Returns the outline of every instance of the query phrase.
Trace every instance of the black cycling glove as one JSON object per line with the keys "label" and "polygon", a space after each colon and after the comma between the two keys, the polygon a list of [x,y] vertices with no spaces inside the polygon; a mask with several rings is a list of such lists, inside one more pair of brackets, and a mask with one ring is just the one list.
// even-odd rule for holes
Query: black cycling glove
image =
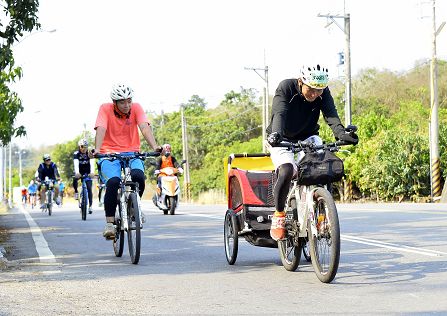
{"label": "black cycling glove", "polygon": [[347,143],[355,145],[357,144],[359,140],[357,134],[356,134],[353,132],[349,133],[347,133],[341,134],[339,136],[339,140],[344,141]]}
{"label": "black cycling glove", "polygon": [[267,142],[272,146],[275,146],[279,144],[282,140],[282,136],[278,132],[274,132],[270,134],[269,134],[267,138]]}

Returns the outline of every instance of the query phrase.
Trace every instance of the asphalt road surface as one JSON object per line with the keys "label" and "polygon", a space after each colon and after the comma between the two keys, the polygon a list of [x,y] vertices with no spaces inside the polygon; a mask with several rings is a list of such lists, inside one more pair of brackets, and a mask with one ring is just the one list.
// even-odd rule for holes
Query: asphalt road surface
{"label": "asphalt road surface", "polygon": [[0,272],[0,315],[74,315],[231,314],[235,315],[252,314],[291,314],[381,315],[386,314],[447,314],[447,204],[338,204],[342,239],[340,266],[336,277],[331,284],[322,284],[315,275],[312,266],[303,259],[296,272],[288,272],[282,267],[277,249],[256,247],[241,239],[237,260],[234,266],[228,265],[224,254],[223,233],[224,205],[181,205],[174,216],[164,215],[147,201],[142,203],[147,219],[143,229],[141,257],[138,265],[131,264],[126,242],[123,257],[114,257],[112,242],[103,239],[104,212],[96,206],[86,221],[82,221],[76,204],[66,204],[61,208],[55,208],[51,217],[39,210],[15,209],[0,217],[0,224],[10,230],[9,240],[3,245],[9,252],[7,256],[9,267]]}

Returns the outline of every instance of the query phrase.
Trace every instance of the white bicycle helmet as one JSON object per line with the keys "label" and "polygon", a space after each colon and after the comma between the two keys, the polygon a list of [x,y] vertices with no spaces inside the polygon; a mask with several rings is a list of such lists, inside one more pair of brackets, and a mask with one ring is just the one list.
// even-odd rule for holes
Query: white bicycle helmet
{"label": "white bicycle helmet", "polygon": [[85,139],[80,139],[78,142],[78,146],[88,147],[88,141]]}
{"label": "white bicycle helmet", "polygon": [[319,89],[323,89],[327,87],[329,79],[328,73],[328,69],[321,66],[318,64],[315,66],[307,66],[305,65],[301,67],[300,75],[302,82],[312,88]]}
{"label": "white bicycle helmet", "polygon": [[163,153],[171,153],[171,145],[167,143],[163,145],[162,148]]}
{"label": "white bicycle helmet", "polygon": [[43,161],[51,160],[51,158],[50,154],[44,154],[42,158],[43,158]]}
{"label": "white bicycle helmet", "polygon": [[128,86],[124,84],[117,84],[112,87],[111,95],[111,99],[115,101],[119,100],[123,100],[128,99],[133,97],[133,89]]}

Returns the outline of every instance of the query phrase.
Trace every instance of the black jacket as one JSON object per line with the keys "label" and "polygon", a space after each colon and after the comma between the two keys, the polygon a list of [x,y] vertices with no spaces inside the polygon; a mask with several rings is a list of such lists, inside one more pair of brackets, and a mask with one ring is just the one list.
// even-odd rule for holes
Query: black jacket
{"label": "black jacket", "polygon": [[38,168],[38,177],[40,181],[44,181],[47,176],[50,178],[48,179],[56,180],[59,178],[60,178],[58,170],[56,164],[53,162],[52,161],[50,165],[46,165],[45,163],[41,163]]}
{"label": "black jacket", "polygon": [[291,141],[303,140],[313,135],[318,135],[319,127],[318,121],[321,111],[325,120],[332,130],[336,139],[344,132],[344,128],[341,122],[335,107],[334,101],[331,95],[329,88],[325,88],[323,94],[314,101],[307,102],[299,90],[298,79],[286,79],[281,82],[276,90],[273,100],[271,120],[270,124],[266,130],[267,134],[274,132],[279,132],[281,136]]}

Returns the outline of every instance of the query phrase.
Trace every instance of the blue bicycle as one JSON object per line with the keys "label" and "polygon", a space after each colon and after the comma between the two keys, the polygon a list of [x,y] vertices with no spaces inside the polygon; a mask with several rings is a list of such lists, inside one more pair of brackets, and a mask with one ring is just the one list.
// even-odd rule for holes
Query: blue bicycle
{"label": "blue bicycle", "polygon": [[135,159],[139,159],[144,160],[148,157],[156,157],[161,154],[158,152],[152,152],[140,153],[137,152],[121,154],[117,153],[113,154],[95,154],[95,158],[101,158],[111,160],[119,160],[123,173],[118,191],[118,207],[115,214],[116,233],[113,242],[114,253],[117,257],[121,257],[123,253],[124,243],[124,232],[127,232],[129,252],[131,258],[131,262],[135,264],[139,263],[141,244],[141,230],[143,226],[141,220],[141,214],[139,190],[139,184],[136,182],[132,182],[131,175],[130,162]]}

